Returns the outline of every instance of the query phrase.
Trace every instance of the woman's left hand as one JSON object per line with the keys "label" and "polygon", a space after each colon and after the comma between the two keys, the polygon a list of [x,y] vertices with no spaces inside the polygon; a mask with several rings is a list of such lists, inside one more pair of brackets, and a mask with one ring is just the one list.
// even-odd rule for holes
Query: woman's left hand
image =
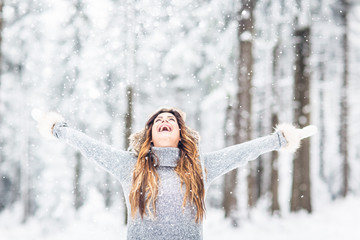
{"label": "woman's left hand", "polygon": [[314,125],[309,125],[301,129],[297,128],[291,124],[286,123],[282,123],[282,124],[277,125],[275,129],[277,131],[281,131],[283,134],[288,144],[280,149],[289,152],[294,152],[300,147],[300,143],[302,139],[307,138],[317,133],[317,127]]}

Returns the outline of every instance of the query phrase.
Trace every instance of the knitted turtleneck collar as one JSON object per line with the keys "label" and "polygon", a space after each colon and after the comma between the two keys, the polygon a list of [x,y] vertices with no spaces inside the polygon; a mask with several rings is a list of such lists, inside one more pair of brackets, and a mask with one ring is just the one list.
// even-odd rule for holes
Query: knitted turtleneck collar
{"label": "knitted turtleneck collar", "polygon": [[179,148],[169,147],[151,147],[152,152],[158,157],[159,161],[159,166],[175,167],[177,166],[177,162],[180,157],[180,150]]}

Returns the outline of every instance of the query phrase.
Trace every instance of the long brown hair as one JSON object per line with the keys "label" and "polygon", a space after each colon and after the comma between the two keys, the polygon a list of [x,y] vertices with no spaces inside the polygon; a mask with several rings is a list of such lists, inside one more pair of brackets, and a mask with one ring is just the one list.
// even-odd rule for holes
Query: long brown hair
{"label": "long brown hair", "polygon": [[[162,108],[150,117],[145,126],[145,140],[140,149],[137,162],[134,169],[133,174],[132,186],[129,197],[131,208],[131,216],[134,218],[138,209],[142,219],[147,212],[152,218],[156,213],[156,207],[155,203],[158,195],[158,183],[160,180],[157,172],[158,160],[155,155],[151,152],[152,128],[155,119],[160,113],[169,112],[175,116],[180,129],[180,140],[178,147],[180,150],[180,158],[176,167],[175,166],[175,171],[180,178],[181,182],[181,189],[185,183],[186,189],[182,206],[185,208],[187,201],[196,207],[197,211],[195,221],[197,222],[202,221],[205,211],[205,202],[204,204],[205,192],[202,170],[199,158],[198,149],[196,141],[187,130],[185,122],[180,113],[173,109]],[[150,205],[154,211],[155,212],[151,212]]]}

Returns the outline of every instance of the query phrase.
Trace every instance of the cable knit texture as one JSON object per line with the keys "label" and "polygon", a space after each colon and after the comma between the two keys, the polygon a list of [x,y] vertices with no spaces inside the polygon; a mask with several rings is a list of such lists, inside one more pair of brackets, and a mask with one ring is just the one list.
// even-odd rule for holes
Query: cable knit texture
{"label": "cable knit texture", "polygon": [[[66,123],[62,122],[56,124],[53,132],[54,136],[67,143],[81,152],[86,158],[90,159],[110,173],[121,182],[125,195],[129,216],[127,239],[133,240],[138,239],[166,240],[170,239],[177,240],[189,239],[196,240],[202,239],[202,223],[195,223],[196,209],[188,203],[183,210],[182,204],[185,191],[185,185],[181,192],[181,186],[180,179],[174,170],[180,155],[180,149],[176,148],[151,147],[151,151],[159,158],[160,163],[157,169],[160,178],[159,185],[159,191],[156,203],[156,215],[154,219],[146,216],[142,220],[138,213],[133,220],[130,215],[130,206],[128,197],[131,189],[132,179],[132,171],[137,159],[135,152],[117,150],[108,145],[101,143],[74,129],[67,127]],[[261,154],[278,149],[286,145],[286,141],[283,135],[278,132],[273,133],[273,134],[219,150],[214,152],[199,154],[202,166],[203,174],[207,168],[207,178],[204,179],[206,191],[213,180],[229,171],[247,163],[248,161],[256,159]]]}

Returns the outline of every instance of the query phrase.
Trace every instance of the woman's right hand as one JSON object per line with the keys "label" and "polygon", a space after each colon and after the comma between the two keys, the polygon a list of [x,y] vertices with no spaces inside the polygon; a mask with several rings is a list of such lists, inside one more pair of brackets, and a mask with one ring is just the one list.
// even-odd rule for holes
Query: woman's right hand
{"label": "woman's right hand", "polygon": [[54,135],[53,134],[53,128],[56,123],[65,121],[64,120],[64,118],[59,114],[55,112],[44,112],[38,109],[33,109],[31,113],[32,116],[35,121],[37,121],[37,127],[41,135],[48,139],[55,139]]}

